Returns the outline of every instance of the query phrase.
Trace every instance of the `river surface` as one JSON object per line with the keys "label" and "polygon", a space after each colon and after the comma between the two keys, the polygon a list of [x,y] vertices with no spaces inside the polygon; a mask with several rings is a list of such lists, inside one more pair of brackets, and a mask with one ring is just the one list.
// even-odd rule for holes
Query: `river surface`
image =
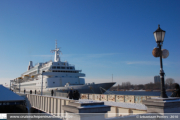
{"label": "river surface", "polygon": [[[123,95],[137,95],[150,96],[160,96],[161,92],[159,91],[107,91],[103,94],[110,94]],[[166,92],[167,96],[170,96],[172,93],[173,92]]]}

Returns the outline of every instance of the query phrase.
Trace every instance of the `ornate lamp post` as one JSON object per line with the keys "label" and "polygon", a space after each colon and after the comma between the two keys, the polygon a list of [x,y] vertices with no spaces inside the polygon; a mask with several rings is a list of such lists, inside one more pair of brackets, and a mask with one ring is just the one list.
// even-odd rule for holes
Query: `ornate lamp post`
{"label": "ornate lamp post", "polygon": [[157,44],[160,50],[160,72],[161,86],[161,97],[164,98],[168,98],[166,94],[164,83],[164,74],[165,74],[163,70],[162,56],[161,47],[163,43],[165,34],[165,31],[160,28],[160,25],[158,25],[158,29],[153,33]]}

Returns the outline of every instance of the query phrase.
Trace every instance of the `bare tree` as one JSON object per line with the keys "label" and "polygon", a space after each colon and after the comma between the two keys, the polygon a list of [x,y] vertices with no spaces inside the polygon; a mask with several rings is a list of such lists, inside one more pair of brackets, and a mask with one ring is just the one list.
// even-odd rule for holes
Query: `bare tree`
{"label": "bare tree", "polygon": [[120,85],[118,83],[117,90],[118,91],[119,91]]}
{"label": "bare tree", "polygon": [[122,89],[125,89],[126,85],[126,83],[124,82],[122,82]]}
{"label": "bare tree", "polygon": [[167,78],[166,80],[166,84],[170,87],[168,88],[172,88],[172,86],[175,82],[176,81],[172,78]]}
{"label": "bare tree", "polygon": [[129,89],[130,89],[131,85],[132,84],[128,81],[127,83],[126,81],[126,88]]}
{"label": "bare tree", "polygon": [[153,90],[154,85],[151,81],[150,83],[148,83],[144,85],[146,90]]}
{"label": "bare tree", "polygon": [[128,82],[122,82],[122,89],[131,89],[131,84],[128,80]]}

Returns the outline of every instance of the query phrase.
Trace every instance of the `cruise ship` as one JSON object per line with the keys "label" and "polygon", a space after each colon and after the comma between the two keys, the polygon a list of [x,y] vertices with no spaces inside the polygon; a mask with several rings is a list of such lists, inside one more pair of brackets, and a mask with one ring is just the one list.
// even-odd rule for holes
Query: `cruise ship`
{"label": "cruise ship", "polygon": [[34,93],[43,93],[54,90],[54,91],[63,92],[67,92],[71,90],[77,90],[81,93],[87,93],[102,94],[103,93],[115,84],[115,82],[101,83],[95,84],[94,82],[92,83],[85,83],[85,74],[80,70],[75,69],[75,66],[70,64],[66,61],[62,62],[60,59],[60,54],[61,52],[59,48],[57,48],[57,42],[56,40],[55,49],[50,51],[55,53],[54,60],[55,61],[50,61],[43,63],[39,63],[33,66],[33,62],[31,61],[30,60],[29,65],[27,71],[20,75],[22,76],[13,80],[14,84],[14,89],[18,90],[22,92],[25,91],[27,92],[31,91]]}

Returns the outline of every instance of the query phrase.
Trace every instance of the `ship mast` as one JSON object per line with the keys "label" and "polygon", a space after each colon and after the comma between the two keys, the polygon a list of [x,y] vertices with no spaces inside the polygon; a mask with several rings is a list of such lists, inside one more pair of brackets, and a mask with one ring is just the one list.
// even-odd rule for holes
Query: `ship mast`
{"label": "ship mast", "polygon": [[56,39],[55,46],[55,50],[51,50],[51,52],[55,52],[54,61],[55,62],[60,62],[60,59],[59,55],[61,52],[59,48],[57,48],[57,41]]}

